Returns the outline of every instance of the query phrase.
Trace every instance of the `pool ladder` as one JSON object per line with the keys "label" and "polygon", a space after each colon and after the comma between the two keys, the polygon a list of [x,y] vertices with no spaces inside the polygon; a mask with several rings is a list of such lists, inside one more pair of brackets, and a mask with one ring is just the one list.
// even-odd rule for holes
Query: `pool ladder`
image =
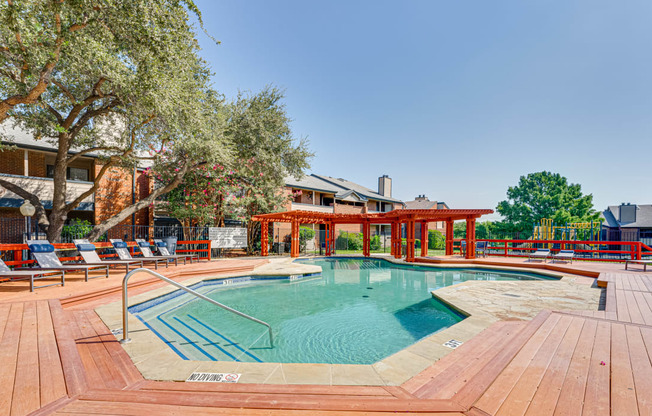
{"label": "pool ladder", "polygon": [[148,273],[182,290],[208,302],[242,317],[265,326],[269,329],[268,330],[270,345],[273,349],[273,338],[271,326],[267,323],[236,310],[214,300],[164,276],[147,268],[137,268],[127,273],[123,279],[122,288],[123,318],[123,337],[120,343],[124,344],[130,342],[128,326],[128,281],[131,276],[137,273],[142,272]]}

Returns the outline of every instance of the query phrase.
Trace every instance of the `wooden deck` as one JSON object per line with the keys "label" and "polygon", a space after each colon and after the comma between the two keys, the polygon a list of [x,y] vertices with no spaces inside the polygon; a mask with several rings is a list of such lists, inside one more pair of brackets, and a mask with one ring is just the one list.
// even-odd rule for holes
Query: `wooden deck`
{"label": "wooden deck", "polygon": [[[227,415],[381,415],[409,413],[456,416],[519,415],[652,415],[652,273],[621,273],[615,268],[600,275],[600,283],[607,286],[606,311],[543,311],[530,322],[516,321],[498,322],[401,386],[323,386],[160,382],[145,380],[117,341],[92,309],[98,304],[115,300],[115,287],[98,288],[63,299],[43,299],[35,295],[50,290],[44,289],[0,305],[0,415],[52,414],[71,415],[113,414],[118,415],[166,414]],[[146,291],[155,283],[141,283]]]}

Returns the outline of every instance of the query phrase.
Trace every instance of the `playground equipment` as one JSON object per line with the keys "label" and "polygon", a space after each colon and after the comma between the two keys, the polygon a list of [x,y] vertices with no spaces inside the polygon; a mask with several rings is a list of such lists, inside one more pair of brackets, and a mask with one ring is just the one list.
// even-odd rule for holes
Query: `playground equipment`
{"label": "playground equipment", "polygon": [[[561,225],[555,224],[553,220],[548,218],[543,218],[538,226],[534,226],[533,235],[533,240],[581,240],[600,241],[600,236],[601,222],[597,221],[568,223]],[[553,245],[549,243],[548,245],[549,249]]]}

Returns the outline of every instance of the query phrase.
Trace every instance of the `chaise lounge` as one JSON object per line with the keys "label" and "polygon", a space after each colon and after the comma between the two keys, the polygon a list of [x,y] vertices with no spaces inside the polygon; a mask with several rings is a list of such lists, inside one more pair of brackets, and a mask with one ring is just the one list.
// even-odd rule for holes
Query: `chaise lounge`
{"label": "chaise lounge", "polygon": [[552,255],[552,262],[561,261],[566,261],[571,263],[572,265],[572,261],[574,257],[574,250],[561,250],[556,254]]}
{"label": "chaise lounge", "polygon": [[536,251],[530,254],[529,257],[528,261],[537,260],[541,260],[545,263],[550,256],[550,249],[536,249]]}
{"label": "chaise lounge", "polygon": [[53,245],[39,240],[27,241],[28,246],[39,266],[39,268],[44,270],[48,269],[58,271],[83,271],[85,274],[85,281],[87,281],[91,278],[101,277],[101,275],[89,277],[89,271],[103,271],[105,277],[109,278],[109,270],[108,266],[100,265],[95,266],[93,265],[71,264],[67,265],[63,265],[55,253],[55,249]]}
{"label": "chaise lounge", "polygon": [[96,251],[95,245],[84,239],[85,240],[73,240],[80,254],[86,265],[91,265],[95,266],[99,265],[114,266],[126,266],[126,272],[129,272],[130,266],[139,267],[143,267],[143,261],[137,260],[124,260],[120,259],[102,260]]}
{"label": "chaise lounge", "polygon": [[135,258],[131,256],[129,252],[128,247],[126,243],[120,239],[109,239],[120,259],[125,260],[129,260],[133,261],[138,260],[147,263],[153,263],[157,270],[159,262],[163,262],[167,269],[168,265],[167,259],[159,257],[139,257]]}
{"label": "chaise lounge", "polygon": [[[34,289],[58,285],[65,286],[65,271],[49,270],[45,269],[36,271],[24,270],[11,270],[0,258],[0,277],[9,278],[13,280],[30,279],[30,292],[34,292]],[[34,280],[37,280],[47,278],[57,277],[61,276],[61,283],[54,283],[45,285],[37,286],[34,285]]]}

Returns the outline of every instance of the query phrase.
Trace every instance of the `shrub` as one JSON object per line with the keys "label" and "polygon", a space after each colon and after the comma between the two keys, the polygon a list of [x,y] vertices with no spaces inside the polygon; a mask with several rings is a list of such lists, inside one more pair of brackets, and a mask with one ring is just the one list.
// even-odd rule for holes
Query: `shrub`
{"label": "shrub", "polygon": [[64,226],[62,230],[61,237],[63,242],[72,242],[73,239],[79,239],[84,238],[90,233],[93,228],[93,226],[89,221],[80,219],[71,219],[69,224]]}
{"label": "shrub", "polygon": [[375,251],[377,251],[381,249],[381,240],[379,235],[374,235],[370,240],[370,250]]}
{"label": "shrub", "polygon": [[445,248],[445,239],[441,232],[434,230],[429,230],[428,234],[428,249],[436,249],[440,250]]}
{"label": "shrub", "polygon": [[313,229],[303,226],[299,228],[299,233],[300,247],[301,251],[305,251],[307,246],[307,241],[310,240],[314,239],[315,235],[315,231]]}
{"label": "shrub", "polygon": [[359,251],[362,250],[363,245],[362,240],[362,233],[352,233],[343,231],[339,235],[336,242],[336,246],[338,249]]}

